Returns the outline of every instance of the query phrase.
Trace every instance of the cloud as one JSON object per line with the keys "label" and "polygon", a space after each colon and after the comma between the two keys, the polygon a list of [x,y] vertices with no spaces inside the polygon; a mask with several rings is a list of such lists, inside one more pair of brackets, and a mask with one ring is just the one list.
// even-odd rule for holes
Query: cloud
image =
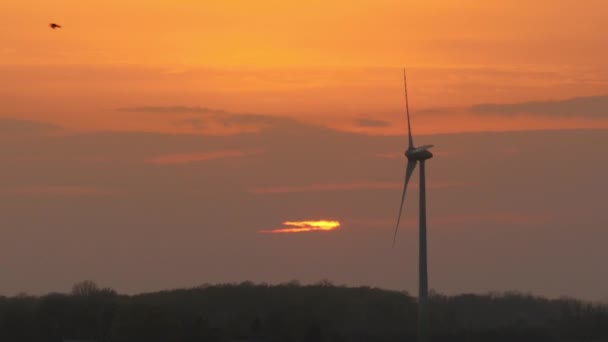
{"label": "cloud", "polygon": [[0,133],[3,135],[9,134],[10,135],[36,134],[47,133],[58,131],[60,127],[46,122],[34,121],[10,118],[0,118]]}
{"label": "cloud", "polygon": [[374,190],[391,189],[396,189],[402,186],[402,184],[395,182],[362,182],[358,183],[342,183],[314,184],[299,186],[282,186],[260,187],[256,187],[249,189],[249,193],[262,194],[271,194],[294,193],[316,192],[350,190],[357,190],[370,189]]}
{"label": "cloud", "polygon": [[608,95],[601,96],[577,97],[563,100],[547,101],[536,101],[519,103],[495,104],[479,104],[471,107],[471,112],[479,114],[498,114],[503,115],[530,114],[544,116],[573,117],[577,117],[597,119],[603,119],[608,118]]}
{"label": "cloud", "polygon": [[119,111],[125,112],[148,113],[156,113],[179,114],[193,114],[228,114],[224,110],[214,109],[206,107],[194,106],[141,106],[137,107],[125,107],[116,109]]}
{"label": "cloud", "polygon": [[[258,187],[250,188],[248,191],[255,194],[273,194],[296,193],[322,192],[331,191],[367,190],[379,190],[398,189],[402,188],[403,184],[399,182],[353,182],[351,183],[336,183],[314,184],[299,186],[282,186]],[[441,188],[458,187],[462,185],[458,183],[447,183],[435,183],[427,184],[427,188]],[[409,187],[418,187],[414,184],[410,184]]]}
{"label": "cloud", "polygon": [[435,223],[441,225],[468,224],[498,224],[523,225],[546,224],[552,220],[552,216],[547,213],[537,213],[531,214],[512,212],[496,212],[494,213],[487,213],[463,215],[447,215],[442,217],[438,217],[432,220]]}
{"label": "cloud", "polygon": [[291,124],[296,123],[292,118],[250,113],[234,113],[223,110],[197,106],[142,106],[138,107],[130,107],[118,108],[117,111],[132,113],[165,114],[171,114],[178,118],[171,121],[174,126],[188,128],[199,134],[226,135],[257,132],[282,125]]}
{"label": "cloud", "polygon": [[[608,96],[593,96],[591,97],[579,97],[565,100],[511,103],[502,104],[496,103],[482,103],[466,107],[429,108],[415,111],[413,118],[413,135],[417,143],[416,137],[421,135],[478,132],[535,131],[543,130],[547,131],[581,129],[597,129],[608,128]],[[402,120],[381,129],[370,127],[358,126],[352,122],[335,124],[331,127],[338,130],[370,135],[398,135],[403,136],[407,134],[407,126]],[[401,118],[396,114],[392,114],[391,118]],[[387,114],[383,119],[391,120]]]}
{"label": "cloud", "polygon": [[[11,66],[0,67],[10,80],[1,91],[12,109],[39,115],[41,109],[55,120],[67,120],[66,112],[87,112],[98,119],[89,120],[80,115],[70,118],[65,124],[74,129],[143,131],[179,134],[235,134],[243,132],[256,132],[278,125],[278,118],[267,115],[235,113],[247,111],[277,115],[290,115],[300,121],[331,126],[331,121],[344,120],[334,125],[340,130],[373,135],[397,135],[405,132],[401,86],[394,77],[401,72],[396,68],[274,68],[253,70],[194,68],[184,73],[166,73],[166,68],[123,66]],[[532,129],[594,128],[598,121],[557,123],[547,122],[552,117],[518,117],[515,123],[507,122],[513,118],[474,115],[469,111],[471,104],[493,104],[525,94],[526,98],[537,99],[547,96],[547,88],[556,99],[579,94],[599,94],[606,81],[606,74],[596,69],[528,66],[482,65],[419,65],[413,67],[412,108],[412,123],[417,135],[425,134]],[[55,96],[48,91],[48,83],[63,82],[60,96]],[[364,113],[375,113],[366,117],[373,120],[355,121]],[[112,101],[112,113],[105,113],[108,103]],[[71,96],[75,101],[63,101],[64,96]],[[111,99],[102,94],[114,94]]]}
{"label": "cloud", "polygon": [[7,189],[0,192],[17,195],[42,196],[50,196],[73,197],[87,197],[91,196],[96,197],[114,196],[120,194],[120,191],[92,186],[49,186],[46,185],[42,186],[29,186],[17,188]]}
{"label": "cloud", "polygon": [[356,119],[355,122],[358,126],[363,127],[387,127],[391,126],[391,123],[387,121],[374,119],[367,119],[363,118],[361,119]]}
{"label": "cloud", "polygon": [[194,119],[190,118],[183,121],[183,123],[193,123],[200,124],[206,119],[213,119],[225,125],[238,124],[281,123],[279,122],[291,121],[291,119],[269,115],[249,113],[236,113],[230,112],[220,109],[214,109],[206,107],[192,106],[143,106],[139,107],[131,107],[119,108],[116,110],[124,112],[141,113],[166,114],[194,114]]}
{"label": "cloud", "polygon": [[262,150],[218,150],[220,151],[215,151],[195,153],[184,153],[164,155],[150,158],[145,161],[148,164],[165,165],[186,164],[204,161],[248,156],[255,155],[262,153]]}
{"label": "cloud", "polygon": [[[445,226],[454,227],[454,226],[487,224],[498,225],[541,225],[551,223],[554,219],[553,215],[549,213],[529,213],[507,212],[489,212],[487,213],[449,215],[436,215],[430,219],[432,226]],[[345,225],[359,227],[380,227],[388,229],[393,229],[397,218],[391,218],[365,219],[355,219],[343,222]],[[401,220],[401,227],[410,228],[418,227],[419,222],[417,217],[406,217]]]}
{"label": "cloud", "polygon": [[197,130],[208,128],[209,126],[205,120],[197,118],[188,118],[190,119],[185,119],[177,121],[174,122],[179,126],[183,125],[191,127]]}

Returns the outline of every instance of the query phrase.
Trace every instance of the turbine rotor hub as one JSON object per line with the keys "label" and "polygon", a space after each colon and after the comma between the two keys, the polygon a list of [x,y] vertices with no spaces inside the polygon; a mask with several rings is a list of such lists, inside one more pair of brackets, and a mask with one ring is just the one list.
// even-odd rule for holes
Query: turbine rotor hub
{"label": "turbine rotor hub", "polygon": [[422,161],[433,158],[433,154],[427,149],[422,150],[410,149],[412,150],[408,150],[405,152],[405,156],[409,159],[407,160],[416,161]]}

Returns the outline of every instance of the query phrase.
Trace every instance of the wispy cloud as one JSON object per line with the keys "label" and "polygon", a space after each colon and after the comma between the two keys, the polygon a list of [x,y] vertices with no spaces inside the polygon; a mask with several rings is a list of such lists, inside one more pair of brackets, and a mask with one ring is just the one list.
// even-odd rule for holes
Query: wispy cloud
{"label": "wispy cloud", "polygon": [[608,118],[608,96],[590,96],[588,97],[577,97],[563,100],[547,101],[537,101],[518,103],[492,104],[479,104],[471,107],[472,113],[485,114],[508,115],[515,115],[520,114],[559,117],[578,117],[602,119]]}
{"label": "wispy cloud", "polygon": [[[250,188],[248,191],[255,194],[274,194],[297,193],[317,192],[336,191],[365,190],[376,190],[399,189],[404,185],[399,182],[353,182],[351,183],[335,183],[315,184],[296,186],[279,186],[257,187]],[[462,186],[462,183],[453,183],[448,182],[444,183],[435,183],[427,184],[427,188],[449,188]],[[411,187],[416,187],[416,184],[412,184]]]}
{"label": "wispy cloud", "polygon": [[375,119],[371,119],[361,118],[362,119],[357,119],[355,120],[355,124],[361,127],[367,127],[371,128],[375,127],[382,128],[391,126],[391,123],[388,121]]}
{"label": "wispy cloud", "polygon": [[317,232],[321,231],[323,232],[332,231],[338,229],[341,225],[339,221],[331,220],[320,220],[316,221],[286,221],[282,223],[284,227],[280,228],[273,229],[267,230],[261,230],[257,233],[264,234],[275,234],[296,233],[313,232]]}
{"label": "wispy cloud", "polygon": [[[414,110],[414,134],[419,135],[438,133],[480,132],[592,128],[608,127],[608,96],[600,96],[578,97],[564,100],[509,103],[498,103],[490,102],[471,105],[436,107],[424,107]],[[270,115],[251,113],[240,113],[204,106],[173,105],[175,106],[140,106],[119,108],[120,111],[134,115],[148,114],[155,115],[155,120],[164,120],[176,130],[191,133],[210,135],[230,135],[261,132],[271,129],[291,129],[295,125],[321,126],[339,131],[376,136],[404,135],[406,131],[402,109],[383,109],[373,116],[363,117],[358,114],[337,116],[307,115],[297,119],[283,115]]]}
{"label": "wispy cloud", "polygon": [[59,131],[60,127],[53,124],[39,121],[24,120],[20,119],[10,118],[0,118],[0,132],[3,135],[9,134],[10,135],[17,135],[40,134],[50,133]]}
{"label": "wispy cloud", "polygon": [[[491,102],[460,106],[436,107],[421,108],[413,111],[414,124],[412,132],[416,135],[424,135],[438,133],[493,132],[536,130],[560,130],[564,129],[603,128],[608,128],[608,95],[585,96],[556,100],[502,103]],[[402,118],[402,114],[395,111],[390,112],[377,114],[373,120],[362,119],[336,120],[327,124],[331,128],[338,130],[370,135],[406,135],[407,127]]]}
{"label": "wispy cloud", "polygon": [[91,186],[52,186],[45,185],[41,186],[28,186],[24,187],[7,189],[0,191],[4,193],[17,195],[40,196],[49,196],[72,197],[87,197],[91,196],[96,197],[115,196],[121,194],[120,190]]}
{"label": "wispy cloud", "polygon": [[196,106],[141,106],[137,107],[130,107],[118,108],[117,111],[136,113],[165,114],[173,114],[178,115],[191,114],[193,115],[186,115],[187,118],[181,123],[192,123],[195,118],[197,125],[206,120],[214,120],[224,125],[239,124],[266,124],[290,121],[288,118],[269,115],[250,113],[236,113],[223,110],[206,107]]}
{"label": "wispy cloud", "polygon": [[128,107],[118,108],[117,111],[135,114],[161,114],[165,117],[170,117],[169,123],[177,128],[184,129],[200,134],[219,135],[229,135],[245,133],[252,133],[294,122],[291,118],[270,115],[250,113],[237,113],[201,106],[140,106],[136,107]]}
{"label": "wispy cloud", "polygon": [[162,165],[167,165],[186,164],[205,161],[230,158],[236,158],[260,154],[264,151],[257,149],[253,149],[251,150],[225,150],[191,153],[182,153],[163,155],[147,159],[145,162],[149,164]]}
{"label": "wispy cloud", "polygon": [[541,213],[531,214],[527,213],[507,212],[496,212],[494,213],[472,214],[454,215],[439,217],[432,220],[437,224],[445,225],[446,224],[465,224],[463,223],[472,224],[476,223],[513,224],[517,225],[532,224],[543,224],[549,222],[552,218],[550,214]]}
{"label": "wispy cloud", "polygon": [[259,194],[272,194],[291,193],[314,192],[350,190],[375,189],[392,189],[399,188],[402,184],[395,182],[363,182],[361,183],[350,183],[318,184],[314,184],[299,186],[283,186],[259,187],[251,188],[248,192]]}
{"label": "wispy cloud", "polygon": [[[439,226],[471,224],[497,224],[524,225],[547,224],[553,220],[553,216],[548,213],[536,213],[532,214],[528,213],[508,212],[491,212],[489,213],[450,215],[436,215],[430,219],[430,224]],[[393,229],[397,218],[379,218],[377,219],[356,219],[344,223],[355,227],[376,227],[389,229]],[[408,228],[414,228],[418,226],[418,221],[417,217],[409,217],[401,219],[402,227]]]}
{"label": "wispy cloud", "polygon": [[144,113],[181,114],[187,113],[202,114],[227,114],[227,112],[223,110],[197,106],[138,106],[136,107],[128,107],[118,108],[117,111],[128,112]]}

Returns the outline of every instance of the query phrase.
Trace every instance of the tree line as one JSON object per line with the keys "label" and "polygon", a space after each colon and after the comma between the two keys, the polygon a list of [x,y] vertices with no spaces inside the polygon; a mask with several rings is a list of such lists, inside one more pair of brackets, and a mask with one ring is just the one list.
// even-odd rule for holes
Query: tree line
{"label": "tree line", "polygon": [[[134,342],[269,341],[276,342],[375,341],[416,341],[417,311],[416,299],[407,293],[367,287],[353,287],[335,286],[326,281],[305,286],[295,282],[277,285],[256,284],[250,283],[209,285],[134,295],[122,295],[109,288],[100,288],[90,280],[74,285],[70,294],[53,293],[42,296],[19,295],[12,297],[0,297],[0,341],[13,342],[61,342],[69,340],[83,340],[101,342]],[[431,293],[430,301],[432,341],[535,341],[608,341],[608,305],[591,303],[568,298],[550,299],[519,293],[466,294],[453,296]]]}

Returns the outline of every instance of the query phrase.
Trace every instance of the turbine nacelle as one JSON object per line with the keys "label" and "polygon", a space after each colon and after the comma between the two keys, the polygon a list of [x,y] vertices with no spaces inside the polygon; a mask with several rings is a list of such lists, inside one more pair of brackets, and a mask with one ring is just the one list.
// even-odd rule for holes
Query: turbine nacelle
{"label": "turbine nacelle", "polygon": [[415,148],[410,148],[405,151],[405,156],[411,161],[421,161],[429,159],[433,157],[433,154],[428,150],[434,146],[435,145],[425,145]]}

